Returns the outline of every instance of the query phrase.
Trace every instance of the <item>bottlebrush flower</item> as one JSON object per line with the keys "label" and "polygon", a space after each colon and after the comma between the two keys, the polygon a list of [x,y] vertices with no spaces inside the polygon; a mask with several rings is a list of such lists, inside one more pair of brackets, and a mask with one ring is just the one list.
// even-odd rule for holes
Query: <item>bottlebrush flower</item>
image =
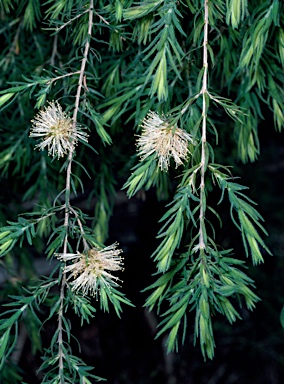
{"label": "bottlebrush flower", "polygon": [[189,142],[193,142],[192,136],[184,130],[174,126],[171,126],[169,121],[166,120],[164,116],[159,116],[156,112],[150,111],[143,120],[141,126],[142,128],[142,132],[137,141],[138,153],[142,161],[154,153],[158,159],[158,164],[162,171],[168,171],[171,156],[175,162],[177,167],[183,163],[183,161],[187,160],[190,152],[188,147]]}
{"label": "bottlebrush flower", "polygon": [[120,280],[108,271],[114,271],[123,270],[122,264],[123,258],[119,255],[122,253],[122,249],[117,249],[117,243],[115,243],[102,249],[96,248],[89,249],[86,254],[80,253],[72,254],[57,254],[58,259],[65,262],[69,261],[73,261],[73,263],[65,266],[63,272],[69,274],[67,280],[71,280],[72,291],[82,291],[83,295],[87,295],[90,291],[91,296],[96,296],[98,290],[101,285],[118,285],[116,281]]}
{"label": "bottlebrush flower", "polygon": [[72,151],[73,151],[79,140],[87,141],[88,134],[82,131],[80,127],[74,124],[73,121],[67,113],[63,111],[59,103],[57,102],[49,102],[49,105],[39,112],[32,121],[33,124],[31,130],[30,137],[42,138],[41,139],[40,143],[35,146],[43,151],[46,146],[49,155],[60,158]]}

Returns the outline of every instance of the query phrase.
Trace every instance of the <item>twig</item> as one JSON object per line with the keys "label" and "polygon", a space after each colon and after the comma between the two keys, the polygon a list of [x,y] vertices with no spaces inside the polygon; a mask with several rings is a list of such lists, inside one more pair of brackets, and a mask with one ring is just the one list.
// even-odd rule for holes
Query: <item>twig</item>
{"label": "twig", "polygon": [[19,40],[20,33],[22,26],[23,22],[21,19],[18,26],[12,43],[8,53],[7,56],[13,53],[18,54],[19,54],[18,40]]}
{"label": "twig", "polygon": [[83,12],[79,14],[73,18],[69,20],[69,21],[65,23],[60,27],[56,28],[56,31],[59,32],[64,28],[75,20],[79,18],[85,14],[89,12],[89,9],[88,9]]}
{"label": "twig", "polygon": [[110,23],[102,16],[97,12],[94,13],[107,25],[110,25]]}
{"label": "twig", "polygon": [[81,64],[80,75],[78,83],[76,98],[75,103],[75,107],[73,115],[73,126],[75,127],[77,119],[77,116],[79,108],[80,99],[81,91],[83,83],[85,68],[87,60],[88,53],[90,48],[90,40],[92,32],[93,14],[93,0],[91,0],[90,3],[89,13],[88,34],[89,37],[86,42],[83,59]]}
{"label": "twig", "polygon": [[82,237],[83,242],[84,246],[84,249],[85,251],[89,249],[88,243],[87,242],[84,237],[85,233],[81,220],[79,217],[78,213],[70,206],[70,210],[75,216],[79,226]]}
{"label": "twig", "polygon": [[21,18],[19,17],[15,19],[14,19],[10,22],[9,23],[5,23],[4,27],[1,29],[0,30],[0,34],[1,34],[7,30],[8,29],[12,27],[13,25],[19,23],[17,22],[21,22]]}
{"label": "twig", "polygon": [[[92,31],[93,17],[93,13],[94,1],[90,0],[89,9],[83,13],[89,12],[88,31],[88,37],[86,42],[85,47],[83,58],[81,63],[80,74],[78,82],[76,97],[75,102],[75,106],[73,116],[73,127],[75,128],[77,122],[77,118],[84,75],[87,59],[90,47],[90,39]],[[64,384],[63,369],[64,358],[63,345],[63,316],[64,302],[65,292],[66,276],[64,272],[62,276],[60,295],[60,307],[58,315],[58,330],[59,366],[59,376],[60,384]],[[66,173],[65,201],[65,211],[64,226],[66,229],[66,233],[64,241],[63,250],[63,254],[67,254],[68,238],[68,229],[70,213],[72,209],[70,203],[71,177],[72,160],[73,156],[73,150],[70,150],[67,161],[68,161],[68,165]],[[74,20],[73,18],[70,22]]]}
{"label": "twig", "polygon": [[200,220],[199,239],[199,248],[203,251],[206,247],[204,236],[204,229],[205,209],[204,205],[205,195],[205,183],[206,161],[206,129],[207,127],[206,96],[208,92],[207,86],[208,78],[208,50],[207,46],[208,42],[208,0],[204,0],[204,29],[203,52],[203,63],[204,71],[201,91],[203,100],[202,109],[202,139],[201,148],[201,170],[200,193],[200,209],[199,216]]}
{"label": "twig", "polygon": [[50,63],[53,67],[55,63],[55,59],[56,55],[58,55],[57,49],[58,39],[58,35],[57,33],[54,37],[52,53],[50,59]]}
{"label": "twig", "polygon": [[182,115],[186,112],[189,107],[195,100],[199,98],[202,93],[202,89],[200,92],[193,97],[191,98],[190,99],[186,104],[181,111],[181,115]]}
{"label": "twig", "polygon": [[[111,24],[102,16],[97,12],[94,13],[102,20],[103,24],[104,23],[108,26]],[[114,31],[119,34],[119,30],[115,28],[114,27]],[[127,40],[123,37],[119,37],[123,40]]]}
{"label": "twig", "polygon": [[78,74],[82,73],[80,72],[82,71],[78,71],[70,73],[69,73],[53,78],[48,81],[47,84],[49,84],[60,79],[71,76]]}

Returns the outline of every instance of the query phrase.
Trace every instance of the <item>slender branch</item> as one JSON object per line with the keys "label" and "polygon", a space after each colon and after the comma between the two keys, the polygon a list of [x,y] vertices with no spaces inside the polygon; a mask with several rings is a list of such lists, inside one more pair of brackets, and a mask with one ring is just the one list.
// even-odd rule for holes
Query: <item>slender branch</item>
{"label": "slender branch", "polygon": [[89,249],[89,247],[87,242],[84,237],[85,233],[85,231],[84,231],[82,222],[77,212],[71,207],[70,206],[70,210],[74,215],[75,216],[78,223],[78,227],[79,226],[82,237],[83,243],[84,245],[84,249],[85,251]]}
{"label": "slender branch", "polygon": [[63,78],[72,76],[78,74],[82,73],[80,72],[82,71],[75,71],[77,72],[73,72],[69,73],[59,76],[56,77],[51,79],[46,83],[49,84],[53,82]]}
{"label": "slender branch", "polygon": [[60,59],[61,55],[59,54],[57,49],[58,45],[58,38],[59,34],[57,33],[54,37],[52,51],[49,62],[50,62],[51,65],[54,65],[55,63],[55,59],[57,55],[58,59]]}
{"label": "slender branch", "polygon": [[202,89],[200,92],[193,97],[190,98],[189,101],[187,101],[185,105],[181,111],[181,115],[183,115],[185,113],[195,100],[199,98],[202,93]]}
{"label": "slender branch", "polygon": [[75,20],[79,18],[85,14],[86,13],[88,13],[90,8],[81,13],[77,15],[73,18],[69,20],[69,21],[65,23],[60,27],[56,28],[57,33],[58,32],[60,31]]}
{"label": "slender branch", "polygon": [[111,24],[102,16],[97,12],[94,13],[107,25]]}
{"label": "slender branch", "polygon": [[85,68],[89,51],[90,47],[90,39],[92,34],[93,14],[93,0],[91,0],[90,3],[89,12],[88,33],[88,37],[85,46],[84,54],[83,59],[81,65],[80,73],[77,90],[76,98],[75,103],[75,107],[73,115],[73,125],[76,125],[77,117],[78,112],[79,108],[80,99],[82,86],[83,84]]}
{"label": "slender branch", "polygon": [[[94,13],[102,20],[103,24],[104,23],[108,26],[111,24],[102,16],[97,12]],[[118,33],[119,33],[119,30],[118,29],[114,29],[115,32]],[[122,40],[126,40],[125,38],[121,37]]]}
{"label": "slender branch", "polygon": [[201,92],[203,101],[202,106],[202,131],[201,158],[201,170],[200,193],[200,209],[199,216],[200,220],[199,239],[199,249],[205,249],[206,247],[204,236],[204,230],[205,208],[204,204],[205,198],[205,183],[206,161],[206,143],[207,139],[206,135],[207,121],[207,115],[206,96],[208,92],[207,86],[208,80],[208,50],[207,46],[208,42],[208,24],[209,26],[208,17],[208,0],[204,0],[204,29],[203,52],[203,65],[204,71],[203,75],[202,88]]}
{"label": "slender branch", "polygon": [[8,53],[7,56],[8,56],[12,53],[18,54],[19,52],[18,53],[19,48],[18,45],[20,33],[22,26],[23,22],[21,19],[20,21],[16,31],[14,38]]}
{"label": "slender branch", "polygon": [[[76,97],[75,102],[75,106],[73,116],[73,127],[75,128],[77,121],[77,117],[79,108],[81,92],[83,83],[85,69],[88,55],[90,47],[90,39],[92,31],[93,17],[93,13],[94,1],[90,0],[89,9],[83,13],[89,12],[88,31],[88,35],[87,40],[85,46],[83,58],[81,63],[80,74],[78,82]],[[62,374],[63,370],[63,365],[64,355],[62,346],[63,342],[63,316],[64,302],[65,292],[66,276],[64,272],[63,274],[61,283],[60,296],[60,307],[58,315],[58,330],[59,328],[58,337],[59,359],[59,376],[60,384],[64,384],[64,378]],[[70,213],[72,209],[70,202],[71,180],[71,172],[72,166],[73,150],[70,150],[67,161],[68,161],[68,164],[66,172],[65,202],[65,212],[64,225],[66,232],[63,248],[63,254],[67,254],[68,240],[68,229]]]}
{"label": "slender branch", "polygon": [[1,29],[0,30],[0,34],[1,34],[11,27],[19,22],[21,22],[21,18],[19,17],[14,19],[11,22],[7,23],[5,23],[3,28]]}
{"label": "slender branch", "polygon": [[50,63],[53,67],[55,64],[55,58],[58,53],[57,51],[58,39],[58,35],[57,33],[54,37],[52,53],[50,60]]}

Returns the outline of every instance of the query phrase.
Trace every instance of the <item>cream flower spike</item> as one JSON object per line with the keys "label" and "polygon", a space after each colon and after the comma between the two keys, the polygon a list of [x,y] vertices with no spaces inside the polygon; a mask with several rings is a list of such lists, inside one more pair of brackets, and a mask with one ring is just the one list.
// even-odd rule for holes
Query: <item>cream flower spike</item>
{"label": "cream flower spike", "polygon": [[74,254],[58,254],[56,255],[59,260],[64,262],[73,261],[73,264],[67,265],[64,268],[63,272],[69,274],[67,280],[72,280],[70,284],[73,291],[81,291],[84,295],[88,295],[89,292],[91,296],[96,296],[101,284],[110,285],[118,285],[117,280],[120,280],[108,271],[116,271],[123,270],[122,264],[124,259],[119,255],[122,253],[122,249],[117,249],[118,244],[115,243],[102,249],[96,248],[89,249],[85,254],[78,253]]}
{"label": "cream flower spike", "polygon": [[49,155],[60,158],[67,154],[74,149],[77,144],[79,139],[87,142],[88,134],[82,131],[80,127],[73,124],[73,121],[67,113],[63,111],[59,103],[57,102],[47,102],[50,104],[39,112],[32,121],[33,124],[31,130],[30,137],[40,138],[41,140],[39,144],[37,144],[35,148],[43,151],[46,146]]}
{"label": "cream flower spike", "polygon": [[171,156],[173,158],[177,167],[183,164],[183,161],[186,161],[190,152],[188,147],[189,142],[193,143],[192,136],[184,130],[177,127],[173,127],[165,118],[160,116],[156,112],[150,111],[143,120],[141,126],[142,128],[142,132],[137,141],[138,153],[142,161],[154,153],[158,159],[158,164],[162,171],[168,171]]}

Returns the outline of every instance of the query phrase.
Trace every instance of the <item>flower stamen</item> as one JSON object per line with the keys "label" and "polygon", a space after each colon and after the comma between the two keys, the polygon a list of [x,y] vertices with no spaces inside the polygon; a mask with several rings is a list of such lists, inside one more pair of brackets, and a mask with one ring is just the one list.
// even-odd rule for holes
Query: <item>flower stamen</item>
{"label": "flower stamen", "polygon": [[43,150],[46,146],[49,155],[60,158],[74,150],[79,140],[87,141],[88,134],[82,131],[82,129],[79,125],[75,124],[69,115],[63,111],[59,103],[57,102],[48,102],[49,105],[39,112],[32,121],[33,124],[31,130],[30,137],[40,138],[41,142],[34,147]]}
{"label": "flower stamen", "polygon": [[122,264],[124,259],[119,255],[122,253],[122,249],[117,249],[118,244],[115,243],[102,249],[96,248],[89,249],[86,253],[80,253],[58,254],[56,255],[59,260],[64,262],[73,261],[73,263],[64,267],[63,272],[69,274],[67,281],[72,280],[70,284],[73,291],[81,291],[84,295],[88,295],[89,292],[91,296],[96,296],[101,285],[111,286],[118,286],[118,278],[112,275],[109,271],[116,271],[123,270]]}
{"label": "flower stamen", "polygon": [[155,154],[155,157],[158,158],[158,165],[162,171],[167,171],[170,163],[170,158],[173,158],[177,167],[183,164],[183,161],[186,161],[190,152],[188,147],[189,142],[193,143],[192,136],[184,130],[170,124],[165,118],[160,116],[156,112],[150,111],[143,120],[141,125],[142,129],[142,132],[137,141],[138,152],[142,162],[144,160],[150,155]]}

